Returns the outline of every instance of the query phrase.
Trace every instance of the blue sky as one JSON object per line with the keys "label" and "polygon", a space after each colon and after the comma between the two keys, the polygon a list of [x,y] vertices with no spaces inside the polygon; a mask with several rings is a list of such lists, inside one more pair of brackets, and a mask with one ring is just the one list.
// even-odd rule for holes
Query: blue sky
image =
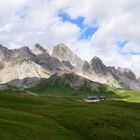
{"label": "blue sky", "polygon": [[116,43],[118,48],[122,48],[130,41],[127,40],[123,40],[125,41],[117,41],[117,43]]}
{"label": "blue sky", "polygon": [[85,25],[84,20],[86,19],[82,16],[80,16],[75,19],[73,19],[65,12],[61,10],[62,11],[59,11],[58,15],[63,22],[69,22],[73,24],[75,24],[81,29],[81,33],[80,34],[79,39],[83,40],[90,39],[93,35],[98,29],[98,27],[94,27],[94,25],[92,26]]}

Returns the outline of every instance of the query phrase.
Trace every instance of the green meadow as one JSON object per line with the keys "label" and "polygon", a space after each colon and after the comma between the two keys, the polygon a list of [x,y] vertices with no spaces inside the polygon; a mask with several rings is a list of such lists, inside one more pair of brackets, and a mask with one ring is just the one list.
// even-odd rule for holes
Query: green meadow
{"label": "green meadow", "polygon": [[[74,90],[67,86],[61,86],[56,85],[52,87],[50,85],[47,89],[43,84],[39,86],[29,90],[37,95],[26,95],[27,91],[21,90],[23,91],[17,90],[1,91],[0,94],[0,140],[140,140],[140,93],[130,90],[124,90],[120,89],[110,88],[103,86],[99,92],[90,92],[86,89]],[[93,103],[88,103],[83,100],[89,95],[98,95],[104,95],[108,98],[104,101]]]}

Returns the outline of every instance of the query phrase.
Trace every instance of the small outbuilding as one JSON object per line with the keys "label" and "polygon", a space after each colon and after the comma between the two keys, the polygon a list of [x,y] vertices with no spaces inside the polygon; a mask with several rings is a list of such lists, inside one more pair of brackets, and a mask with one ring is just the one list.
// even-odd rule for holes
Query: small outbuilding
{"label": "small outbuilding", "polygon": [[88,102],[97,102],[105,100],[107,98],[104,96],[88,96],[86,100]]}

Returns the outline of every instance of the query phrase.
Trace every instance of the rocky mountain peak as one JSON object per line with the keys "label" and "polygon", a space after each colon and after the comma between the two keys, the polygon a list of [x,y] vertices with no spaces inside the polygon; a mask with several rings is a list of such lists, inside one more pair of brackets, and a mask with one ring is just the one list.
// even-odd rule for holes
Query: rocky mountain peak
{"label": "rocky mountain peak", "polygon": [[20,52],[25,52],[29,53],[30,51],[29,47],[25,46],[22,47],[16,50],[22,51]]}
{"label": "rocky mountain peak", "polygon": [[91,59],[90,63],[101,63],[99,64],[104,65],[102,61],[99,57],[95,56]]}
{"label": "rocky mountain peak", "polygon": [[138,77],[138,80],[140,84],[140,77]]}
{"label": "rocky mountain peak", "polygon": [[[73,53],[65,44],[61,43],[59,44],[58,44],[55,46],[54,47],[52,54],[53,57],[54,55],[61,58],[60,59],[60,60],[64,60],[62,59],[64,58],[66,54],[72,54]],[[59,55],[62,54],[62,56]]]}
{"label": "rocky mountain peak", "polygon": [[95,56],[91,59],[90,63],[91,69],[95,71],[95,73],[99,74],[102,73],[100,74],[105,73],[107,72],[107,68],[104,64],[101,59],[96,56]]}
{"label": "rocky mountain peak", "polygon": [[56,45],[53,50],[52,55],[52,56],[57,58],[61,61],[68,61],[74,66],[81,66],[82,64],[82,59],[78,56],[69,48],[64,44],[62,43],[57,45]]}
{"label": "rocky mountain peak", "polygon": [[118,67],[117,72],[118,70],[119,74],[124,76],[131,80],[136,80],[137,79],[136,76],[130,69],[126,68]]}
{"label": "rocky mountain peak", "polygon": [[100,61],[102,61],[99,57],[95,56],[92,58],[92,59]]}
{"label": "rocky mountain peak", "polygon": [[87,61],[83,61],[82,70],[84,72],[89,72],[90,66],[90,65]]}
{"label": "rocky mountain peak", "polygon": [[[28,47],[24,47],[16,49],[10,50],[4,46],[0,45],[0,83],[4,83],[15,79],[20,79],[28,77],[42,77],[40,78],[48,77],[51,75],[49,74],[58,73],[62,73],[71,72],[76,73],[93,81],[100,82],[111,86],[128,88],[138,90],[140,90],[140,77],[138,80],[135,75],[130,69],[124,68],[120,68],[116,69],[115,67],[109,67],[105,66],[105,65],[100,58],[96,57],[96,56],[92,58],[90,62],[84,61],[79,57],[69,48],[64,44],[62,43],[55,46],[52,53],[52,56],[48,54],[48,51],[44,48],[38,44],[35,44],[32,50],[31,51]],[[73,74],[70,74],[70,77],[73,77]],[[69,79],[69,76],[65,76],[68,77],[65,79]],[[81,81],[78,80],[76,84]],[[77,77],[76,78],[72,78],[72,79],[76,79]],[[72,83],[74,82],[69,82]]]}
{"label": "rocky mountain peak", "polygon": [[64,87],[66,85],[74,89],[80,89],[92,91],[98,91],[99,89],[99,85],[89,80],[74,73],[61,73],[63,74],[59,73],[61,74],[56,74],[52,76],[48,79],[47,78],[46,84],[47,86],[47,83],[51,84],[51,86],[55,85],[56,84],[58,85],[59,83],[59,86],[63,86]]}
{"label": "rocky mountain peak", "polygon": [[5,49],[9,49],[0,44],[0,50]]}
{"label": "rocky mountain peak", "polygon": [[60,43],[55,46],[53,47],[60,48],[62,50],[67,50],[71,51],[70,48],[63,43]]}
{"label": "rocky mountain peak", "polygon": [[39,55],[45,53],[49,54],[48,50],[42,47],[40,44],[36,43],[33,47],[31,51],[36,55]]}
{"label": "rocky mountain peak", "polygon": [[11,55],[11,51],[7,48],[1,45],[0,46],[0,61],[6,61],[10,59]]}
{"label": "rocky mountain peak", "polygon": [[22,56],[30,54],[30,49],[27,47],[25,46],[20,48],[14,49],[12,50],[14,54],[14,56],[18,56],[22,55]]}
{"label": "rocky mountain peak", "polygon": [[27,60],[31,60],[36,61],[37,58],[36,57],[30,50],[29,47],[23,46],[25,47],[23,47],[16,49],[12,50],[13,55],[11,60],[16,60],[17,62],[21,62]]}

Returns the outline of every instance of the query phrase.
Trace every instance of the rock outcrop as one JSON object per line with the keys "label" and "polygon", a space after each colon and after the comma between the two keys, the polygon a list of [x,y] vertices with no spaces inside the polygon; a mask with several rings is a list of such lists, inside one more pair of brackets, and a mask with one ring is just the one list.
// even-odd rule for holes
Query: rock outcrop
{"label": "rock outcrop", "polygon": [[31,51],[32,51],[32,53],[36,54],[34,55],[39,55],[44,53],[48,55],[49,57],[49,51],[41,46],[41,45],[37,43],[37,44],[34,45]]}
{"label": "rock outcrop", "polygon": [[122,68],[120,67],[117,69],[118,75],[123,76],[131,80],[137,80],[136,77],[136,76],[131,70],[127,68]]}
{"label": "rock outcrop", "polygon": [[50,55],[47,50],[42,47],[38,44],[35,44],[35,45],[31,51],[28,47],[22,47],[17,49],[9,50],[8,48],[1,46],[0,47],[0,83],[6,83],[15,79],[23,79],[29,77],[29,78],[34,77],[43,78],[47,78],[51,76],[52,74],[57,73],[63,71],[70,71],[73,67],[70,62],[66,61],[61,61],[55,57],[50,56]]}
{"label": "rock outcrop", "polygon": [[12,52],[7,48],[1,45],[0,46],[0,61],[7,61],[11,58]]}
{"label": "rock outcrop", "polygon": [[54,45],[53,53],[52,51],[52,56],[55,57],[61,61],[69,61],[74,67],[78,67],[82,65],[83,62],[81,58],[77,56],[73,51],[72,53],[72,49],[71,51],[65,44],[59,44],[55,46]]}
{"label": "rock outcrop", "polygon": [[[25,82],[24,81],[20,81],[20,79],[27,79],[26,83],[28,83],[28,79],[32,78],[31,82],[36,82],[36,78],[48,78],[52,75],[56,73],[61,74],[61,78],[67,77],[69,79],[69,75],[65,76],[65,73],[72,73],[74,74],[70,74],[70,76],[75,80],[70,83],[74,83],[76,84],[73,84],[78,86],[78,82],[79,82],[81,86],[84,82],[82,84],[79,78],[74,73],[79,75],[83,77],[87,78],[91,81],[95,81],[101,83],[106,84],[110,86],[121,88],[125,88],[137,90],[140,90],[140,78],[138,79],[134,73],[129,69],[125,68],[120,68],[116,69],[115,67],[109,67],[104,64],[100,58],[96,57],[96,56],[92,58],[90,62],[84,61],[79,57],[71,50],[64,44],[59,44],[55,46],[53,50],[52,55],[49,54],[48,50],[44,48],[40,45],[39,44],[35,44],[33,48],[31,49],[27,47],[23,47],[16,49],[10,50],[4,46],[0,45],[0,84],[6,83],[13,80],[17,79],[15,83],[20,83],[19,85],[25,84]],[[0,86],[4,88],[5,88],[5,85]],[[67,81],[69,80],[64,80]]]}
{"label": "rock outcrop", "polygon": [[90,91],[94,91],[98,92],[101,87],[103,88],[103,85],[101,85],[86,78],[80,76],[74,73],[65,73],[61,74],[55,74],[49,78],[43,81],[44,82],[40,84],[42,85],[42,84],[46,86],[42,86],[43,88],[46,87],[44,88],[49,87],[65,87],[65,85],[68,89],[68,87],[73,89],[78,90],[86,91],[86,90]]}
{"label": "rock outcrop", "polygon": [[92,58],[90,62],[90,66],[91,70],[92,70],[97,74],[102,74],[100,75],[104,74],[107,74],[108,69],[107,68],[103,63],[100,58],[99,58],[95,56],[95,57]]}
{"label": "rock outcrop", "polygon": [[120,68],[116,69],[115,67],[108,67],[103,63],[101,59],[95,56],[96,57],[93,57],[89,63],[86,60],[83,64],[82,69],[82,76],[89,78],[91,80],[96,81],[101,83],[106,84],[110,86],[121,88],[132,89],[136,90],[140,90],[140,83],[138,79],[137,79],[135,75],[130,69],[124,68]]}

